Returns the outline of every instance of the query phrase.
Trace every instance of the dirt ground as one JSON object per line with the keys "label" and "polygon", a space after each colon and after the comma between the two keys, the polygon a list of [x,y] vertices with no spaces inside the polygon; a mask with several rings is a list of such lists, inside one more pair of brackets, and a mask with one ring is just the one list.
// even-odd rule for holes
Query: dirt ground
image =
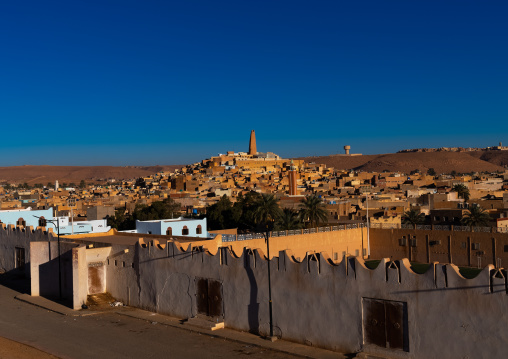
{"label": "dirt ground", "polygon": [[0,359],[30,359],[34,358],[43,359],[59,359],[56,356],[46,353],[27,345],[13,341],[0,337]]}
{"label": "dirt ground", "polygon": [[[118,309],[118,306],[124,307],[124,303],[119,302],[108,292],[94,295],[88,295],[86,304],[88,308],[84,310],[93,311],[97,311],[101,312],[114,311]],[[118,304],[114,305],[111,304]]]}

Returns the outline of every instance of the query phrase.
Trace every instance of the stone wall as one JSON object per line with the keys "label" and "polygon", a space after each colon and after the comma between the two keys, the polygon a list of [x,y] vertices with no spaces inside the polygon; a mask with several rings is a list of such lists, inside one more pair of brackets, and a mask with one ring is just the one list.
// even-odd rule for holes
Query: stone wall
{"label": "stone wall", "polygon": [[[270,237],[270,257],[277,256],[279,251],[291,249],[295,257],[302,259],[309,253],[314,253],[325,252],[329,253],[332,259],[339,262],[344,255],[362,255],[363,249],[367,249],[367,228],[356,228],[352,229],[303,234],[290,235],[277,237]],[[222,246],[227,246],[240,254],[245,246],[251,249],[257,249],[266,250],[266,242],[264,238],[227,242],[222,242]],[[217,250],[209,250],[214,254]]]}
{"label": "stone wall", "polygon": [[[434,261],[446,263],[452,263],[459,266],[478,266],[482,268],[489,264],[497,265],[501,260],[501,266],[508,266],[508,234],[464,231],[425,230],[405,229],[378,229],[370,228],[371,258],[387,258],[398,259],[407,258],[411,261],[430,263]],[[410,239],[416,239],[416,243],[412,247]]]}
{"label": "stone wall", "polygon": [[[28,279],[30,276],[30,242],[43,241],[49,241],[56,240],[56,236],[53,236],[51,229],[47,232],[39,228],[35,230],[32,226],[26,227],[0,224],[0,271],[5,272],[16,270],[24,274]],[[25,263],[24,268],[17,268],[16,259],[16,248],[23,249],[24,253]]]}
{"label": "stone wall", "polygon": [[[361,258],[347,257],[336,265],[325,252],[307,256],[300,262],[288,251],[282,251],[269,262],[262,251],[246,249],[238,254],[227,248],[221,248],[215,256],[208,251],[192,250],[191,246],[185,250],[176,242],[160,243],[156,241],[148,243],[141,242],[126,253],[122,248],[113,247],[116,263],[111,260],[107,266],[109,292],[118,299],[137,307],[182,318],[192,317],[198,314],[198,283],[203,279],[221,283],[221,315],[227,327],[245,331],[266,334],[269,328],[267,271],[270,264],[272,277],[273,318],[276,334],[284,339],[347,353],[363,351],[368,353],[403,358],[453,357],[457,358],[504,357],[508,353],[505,344],[508,340],[508,333],[504,328],[508,315],[506,308],[508,301],[505,271],[488,266],[474,279],[465,279],[459,274],[456,266],[434,263],[426,273],[419,275],[411,271],[408,259],[393,262],[385,258],[374,271],[366,268]],[[369,334],[380,325],[387,326],[387,332],[400,333],[401,349],[390,349],[385,345],[374,344]],[[400,322],[390,322],[388,313],[380,323],[370,317],[373,301],[388,308],[400,307]]]}

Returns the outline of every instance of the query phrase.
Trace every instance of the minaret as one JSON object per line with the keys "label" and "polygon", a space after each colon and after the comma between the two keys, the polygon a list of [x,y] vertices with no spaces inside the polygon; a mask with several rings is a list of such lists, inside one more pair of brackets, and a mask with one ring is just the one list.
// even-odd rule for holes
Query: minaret
{"label": "minaret", "polygon": [[249,150],[249,155],[256,155],[257,153],[256,143],[255,132],[256,131],[252,130],[250,135]]}
{"label": "minaret", "polygon": [[296,168],[293,163],[293,160],[291,160],[291,166],[289,172],[288,170],[289,193],[290,197],[298,194],[297,187]]}

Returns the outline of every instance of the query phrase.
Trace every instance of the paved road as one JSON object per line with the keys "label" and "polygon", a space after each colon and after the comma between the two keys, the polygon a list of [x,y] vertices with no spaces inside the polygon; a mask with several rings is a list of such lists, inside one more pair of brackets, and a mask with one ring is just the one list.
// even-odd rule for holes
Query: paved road
{"label": "paved road", "polygon": [[54,313],[14,299],[19,292],[0,284],[0,337],[24,343],[62,358],[80,359],[101,358],[113,359],[118,358],[218,358],[243,357],[247,355],[251,358],[292,358],[290,355],[195,333],[116,314],[112,312],[82,317],[70,317]]}

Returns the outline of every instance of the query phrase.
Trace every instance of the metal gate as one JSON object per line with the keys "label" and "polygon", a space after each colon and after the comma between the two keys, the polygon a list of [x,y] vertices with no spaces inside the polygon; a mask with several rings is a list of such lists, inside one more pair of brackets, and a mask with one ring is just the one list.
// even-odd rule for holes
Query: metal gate
{"label": "metal gate", "polygon": [[222,290],[222,283],[216,280],[201,278],[196,278],[196,288],[197,306],[198,314],[200,314],[212,317],[218,317],[223,315]]}
{"label": "metal gate", "polygon": [[408,351],[407,313],[406,302],[401,302],[364,298],[363,299],[363,314],[364,344],[373,344],[381,347],[393,349],[400,349]]}

